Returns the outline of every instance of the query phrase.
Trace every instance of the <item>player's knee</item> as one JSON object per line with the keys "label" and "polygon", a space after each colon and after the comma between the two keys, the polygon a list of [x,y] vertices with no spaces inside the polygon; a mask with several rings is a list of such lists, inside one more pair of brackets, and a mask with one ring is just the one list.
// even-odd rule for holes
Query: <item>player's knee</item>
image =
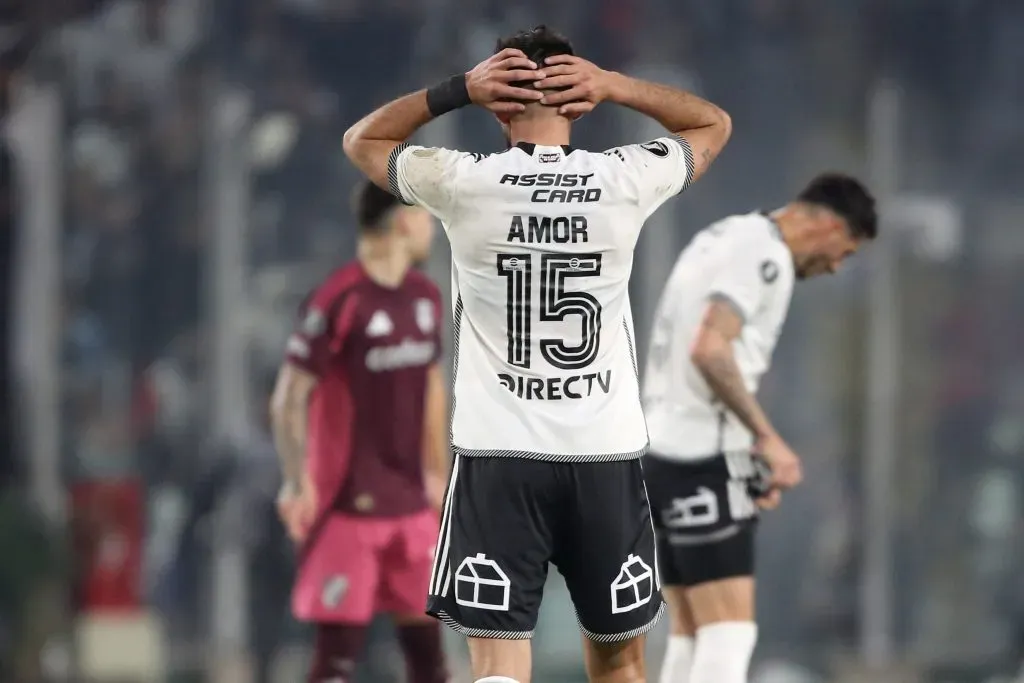
{"label": "player's knee", "polygon": [[362,652],[366,637],[366,627],[334,624],[317,624],[312,665],[310,669],[309,683],[319,683],[340,678],[345,681],[354,673],[356,662]]}
{"label": "player's knee", "polygon": [[708,582],[687,588],[687,603],[693,616],[695,625],[698,629],[705,625],[724,622],[753,622],[755,606],[755,584],[753,576],[737,576]]}
{"label": "player's knee", "polygon": [[626,640],[609,643],[600,643],[588,640],[584,649],[588,677],[591,683],[640,683],[646,680],[644,660],[646,636],[638,636]]}
{"label": "player's knee", "polygon": [[444,654],[440,625],[436,622],[431,623],[409,624],[398,626],[397,636],[405,658],[409,683],[444,683],[449,679]]}
{"label": "player's knee", "polygon": [[692,638],[695,634],[696,628],[693,615],[686,599],[686,589],[681,586],[662,586],[662,595],[667,605],[670,618],[670,629],[672,636],[683,636]]}
{"label": "player's knee", "polygon": [[754,622],[720,622],[707,625],[698,629],[692,667],[690,673],[689,683],[745,683],[747,679],[747,672],[757,639],[757,627]]}

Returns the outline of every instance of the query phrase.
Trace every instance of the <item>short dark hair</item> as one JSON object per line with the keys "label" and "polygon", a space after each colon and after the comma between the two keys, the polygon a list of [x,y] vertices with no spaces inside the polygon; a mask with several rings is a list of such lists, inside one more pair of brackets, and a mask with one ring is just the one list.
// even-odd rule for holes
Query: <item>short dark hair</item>
{"label": "short dark hair", "polygon": [[861,182],[851,176],[840,173],[831,172],[821,174],[814,178],[798,196],[798,201],[827,208],[845,220],[853,238],[858,239],[874,239],[877,235],[878,225],[875,199]]}
{"label": "short dark hair", "polygon": [[[528,30],[520,31],[510,36],[498,40],[495,49],[495,54],[507,48],[520,49],[532,62],[542,67],[548,57],[560,55],[575,55],[574,50],[568,38],[543,24]],[[511,84],[517,87],[532,88],[532,81]]]}
{"label": "short dark hair", "polygon": [[401,204],[397,198],[389,192],[384,190],[371,181],[364,181],[356,189],[353,195],[353,210],[361,232],[375,232],[381,230],[385,223],[384,219],[390,211]]}

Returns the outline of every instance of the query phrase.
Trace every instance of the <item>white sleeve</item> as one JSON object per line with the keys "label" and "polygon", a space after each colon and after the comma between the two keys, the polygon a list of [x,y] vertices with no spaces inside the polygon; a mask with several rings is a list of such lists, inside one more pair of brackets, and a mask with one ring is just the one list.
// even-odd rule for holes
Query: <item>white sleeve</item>
{"label": "white sleeve", "polygon": [[672,135],[655,139],[645,143],[628,145],[610,150],[605,153],[618,157],[635,175],[639,191],[638,200],[647,217],[667,200],[683,191],[692,181],[695,168],[694,156],[689,142],[683,137]]}
{"label": "white sleeve", "polygon": [[772,250],[766,248],[756,240],[734,245],[732,256],[714,277],[709,289],[710,297],[727,299],[746,321],[752,318],[764,302],[781,273],[781,266]]}
{"label": "white sleeve", "polygon": [[388,174],[389,190],[405,204],[421,206],[443,221],[447,221],[454,210],[457,193],[457,172],[461,162],[478,160],[480,156],[441,148],[424,147],[402,143],[393,150],[388,161]]}

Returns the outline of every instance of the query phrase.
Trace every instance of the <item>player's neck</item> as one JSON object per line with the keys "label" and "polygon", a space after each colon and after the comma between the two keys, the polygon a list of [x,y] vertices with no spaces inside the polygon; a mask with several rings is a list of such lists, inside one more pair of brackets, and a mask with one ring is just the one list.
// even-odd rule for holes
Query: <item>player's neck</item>
{"label": "player's neck", "polygon": [[779,237],[786,245],[795,258],[796,254],[800,253],[804,246],[801,231],[797,222],[793,217],[793,212],[791,207],[787,205],[770,213],[769,217],[777,228]]}
{"label": "player's neck", "polygon": [[357,250],[357,257],[367,275],[371,280],[384,287],[393,289],[400,286],[411,266],[411,262],[407,255],[396,245],[387,242],[364,238],[359,242]]}
{"label": "player's neck", "polygon": [[544,117],[546,118],[525,118],[515,121],[511,126],[509,132],[510,141],[512,146],[522,142],[543,146],[555,146],[568,145],[570,138],[570,125],[567,120],[560,118]]}

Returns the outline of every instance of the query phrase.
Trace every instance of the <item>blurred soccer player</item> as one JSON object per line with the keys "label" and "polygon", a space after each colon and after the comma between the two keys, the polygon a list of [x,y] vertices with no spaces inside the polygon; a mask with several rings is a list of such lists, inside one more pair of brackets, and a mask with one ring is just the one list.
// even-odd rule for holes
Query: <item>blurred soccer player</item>
{"label": "blurred soccer player", "polygon": [[319,683],[348,681],[364,643],[367,626],[376,613],[393,614],[411,683],[443,683],[447,678],[439,627],[421,612],[430,577],[441,495],[448,471],[445,394],[439,361],[442,304],[437,286],[411,266],[427,256],[433,229],[431,216],[424,210],[403,206],[391,195],[368,182],[358,193],[356,207],[360,229],[358,260],[335,271],[313,292],[305,304],[301,323],[287,343],[287,358],[280,371],[272,401],[273,428],[285,479],[277,506],[290,535],[301,547],[292,605],[296,618],[316,624],[315,654],[309,682]]}
{"label": "blurred soccer player", "polygon": [[754,536],[758,507],[774,508],[782,490],[797,485],[802,478],[799,459],[779,435],[754,397],[761,377],[766,372],[789,307],[793,281],[836,272],[844,260],[877,234],[875,202],[861,183],[847,176],[830,174],[816,177],[795,201],[771,214],[754,213],[729,217],[699,232],[679,257],[659,301],[644,378],[643,400],[652,447],[644,467],[658,536],[658,555],[672,620],[670,640],[660,679],[661,683],[744,683],[757,636],[754,614]]}
{"label": "blurred soccer player", "polygon": [[[433,88],[407,95],[370,114],[345,133],[345,152],[371,178],[407,203],[423,206],[440,218],[452,247],[456,360],[452,438],[456,459],[446,498],[427,611],[467,637],[477,683],[528,683],[531,673],[530,645],[550,562],[565,576],[583,635],[588,676],[602,683],[644,682],[643,638],[664,610],[656,568],[654,533],[639,460],[648,442],[639,396],[628,289],[633,250],[644,222],[658,207],[699,178],[731,134],[729,117],[716,106],[685,92],[606,71],[574,55],[568,40],[542,26],[499,42],[495,56]],[[506,152],[489,156],[407,145],[406,140],[431,119],[473,102],[497,114],[511,146]],[[596,153],[569,147],[572,120],[605,101],[632,108],[664,125],[665,137]]]}

